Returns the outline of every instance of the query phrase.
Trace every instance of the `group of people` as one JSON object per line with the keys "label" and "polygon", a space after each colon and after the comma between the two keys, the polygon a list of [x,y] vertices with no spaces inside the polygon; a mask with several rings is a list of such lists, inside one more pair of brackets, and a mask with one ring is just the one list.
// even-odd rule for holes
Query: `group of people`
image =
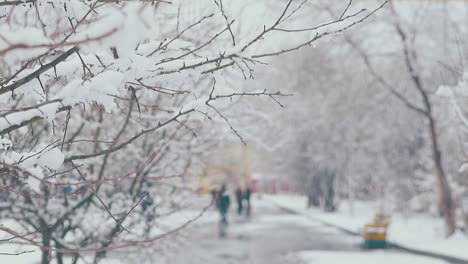
{"label": "group of people", "polygon": [[[227,214],[229,210],[230,204],[230,198],[226,190],[226,185],[223,184],[218,191],[215,189],[211,190],[212,197],[215,204],[220,213],[222,223],[227,224]],[[250,218],[251,210],[251,190],[249,186],[242,188],[239,186],[235,189],[235,193],[237,205],[237,211],[238,215],[242,215],[245,210],[245,215]]]}
{"label": "group of people", "polygon": [[250,200],[251,192],[250,188],[247,186],[244,191],[242,188],[238,187],[235,192],[237,204],[237,209],[238,215],[242,215],[244,209],[245,207],[246,216],[250,218],[251,208],[251,204]]}

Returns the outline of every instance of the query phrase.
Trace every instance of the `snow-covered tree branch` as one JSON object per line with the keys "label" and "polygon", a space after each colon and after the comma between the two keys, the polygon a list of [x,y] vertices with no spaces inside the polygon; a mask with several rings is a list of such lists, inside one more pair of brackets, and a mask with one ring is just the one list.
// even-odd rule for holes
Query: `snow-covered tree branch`
{"label": "snow-covered tree branch", "polygon": [[[324,37],[342,32],[362,23],[384,6],[384,2],[368,10],[354,8],[351,2],[344,4],[337,20],[311,21],[303,18],[310,8],[305,1],[258,2],[186,1],[105,1],[32,0],[28,1],[0,1],[0,153],[1,157],[0,216],[7,222],[0,227],[0,231],[13,240],[32,245],[42,251],[41,264],[50,263],[54,258],[59,264],[70,258],[73,264],[84,260],[98,263],[112,250],[143,245],[177,232],[198,218],[204,211],[185,217],[182,222],[170,220],[171,212],[181,208],[192,189],[182,181],[196,149],[223,139],[214,137],[206,127],[206,121],[227,128],[243,143],[247,141],[222,110],[245,97],[265,97],[281,107],[281,99],[289,94],[276,90],[243,88],[241,80],[254,78],[256,70],[267,67],[268,58],[304,48]],[[155,226],[166,220],[167,227]],[[30,252],[5,252],[6,254],[21,254]]]}

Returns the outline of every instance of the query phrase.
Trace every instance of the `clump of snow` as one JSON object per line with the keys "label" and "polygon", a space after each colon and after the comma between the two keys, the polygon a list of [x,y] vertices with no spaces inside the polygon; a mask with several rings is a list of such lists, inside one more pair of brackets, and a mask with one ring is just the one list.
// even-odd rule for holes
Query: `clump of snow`
{"label": "clump of snow", "polygon": [[78,103],[96,103],[102,105],[108,113],[110,112],[116,107],[113,96],[119,96],[126,91],[122,88],[123,86],[124,75],[122,73],[114,71],[106,71],[84,82],[76,79],[72,81],[61,91],[60,96],[64,99],[62,104],[69,105],[74,105]]}
{"label": "clump of snow", "polygon": [[449,102],[459,121],[466,127],[468,127],[468,119],[464,113],[461,105],[458,101],[458,97],[462,97],[464,98],[468,97],[468,72],[465,72],[462,78],[455,86],[451,87],[447,86],[443,86],[439,87],[436,93],[439,96],[447,98]]}
{"label": "clump of snow", "polygon": [[37,167],[32,167],[34,168],[29,168],[28,167],[27,172],[30,173],[30,176],[28,176],[26,181],[29,188],[34,191],[39,192],[40,190],[41,180],[43,177],[43,172],[41,168]]}
{"label": "clump of snow", "polygon": [[59,169],[63,163],[65,158],[65,156],[58,148],[54,148],[52,149],[47,151],[39,157],[37,161],[37,165],[42,167],[46,167],[50,169],[55,170]]}
{"label": "clump of snow", "polygon": [[468,163],[465,163],[461,165],[458,171],[460,173],[461,173],[465,172],[468,168]]}
{"label": "clump of snow", "polygon": [[208,110],[209,106],[206,104],[207,98],[200,98],[186,104],[182,107],[181,112],[188,111],[192,110],[193,109],[197,111],[204,112],[205,112]]}
{"label": "clump of snow", "polygon": [[4,138],[0,136],[0,150],[4,150],[5,151],[10,149],[12,145],[12,143],[9,139],[5,138]]}
{"label": "clump of snow", "polygon": [[38,167],[43,169],[56,170],[60,168],[64,162],[65,156],[58,148],[47,147],[42,149],[38,151],[33,151],[25,153],[20,153],[13,151],[5,153],[0,156],[6,163],[12,164],[16,164],[25,169],[33,169]]}
{"label": "clump of snow", "polygon": [[[0,32],[2,32],[2,38],[0,38],[0,52],[1,52],[11,46],[16,45],[44,45],[51,44],[51,40],[45,37],[42,32],[39,28],[25,27],[13,27],[10,25],[4,24],[0,26]],[[12,65],[16,64],[21,61],[40,54],[48,50],[46,47],[37,47],[39,48],[18,49],[1,56],[1,60],[8,65]]]}
{"label": "clump of snow", "polygon": [[49,120],[53,120],[56,113],[63,104],[57,103],[51,103],[32,109],[24,111],[14,112],[5,116],[0,119],[0,131],[4,130],[13,125],[20,125],[21,123],[36,117],[40,117],[45,118]]}
{"label": "clump of snow", "polygon": [[449,97],[449,98],[453,96],[453,92],[451,88],[447,86],[442,86],[440,87],[439,87],[436,93],[436,95],[443,97]]}

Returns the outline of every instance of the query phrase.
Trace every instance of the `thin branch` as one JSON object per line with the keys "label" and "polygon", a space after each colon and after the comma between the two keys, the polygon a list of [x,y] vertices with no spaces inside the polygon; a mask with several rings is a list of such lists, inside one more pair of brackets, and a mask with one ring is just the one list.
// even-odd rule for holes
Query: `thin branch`
{"label": "thin branch", "polygon": [[14,90],[34,79],[41,75],[43,73],[47,71],[65,60],[74,53],[78,51],[78,47],[73,47],[68,50],[50,62],[42,66],[38,69],[32,73],[8,86],[2,86],[0,89],[0,95],[4,94],[8,92],[14,92]]}

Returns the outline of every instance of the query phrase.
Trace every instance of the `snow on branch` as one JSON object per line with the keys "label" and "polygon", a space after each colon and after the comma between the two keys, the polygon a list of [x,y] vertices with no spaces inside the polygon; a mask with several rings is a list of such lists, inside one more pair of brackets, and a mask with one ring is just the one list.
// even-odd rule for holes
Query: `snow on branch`
{"label": "snow on branch", "polygon": [[[195,149],[220,143],[224,137],[212,136],[225,128],[246,145],[248,139],[224,111],[246,97],[263,97],[282,107],[281,98],[290,94],[265,88],[251,89],[239,82],[256,77],[254,72],[269,67],[267,58],[305,48],[323,37],[342,32],[360,24],[381,9],[388,1],[369,10],[354,10],[351,1],[344,4],[344,10],[333,21],[317,21],[315,26],[310,24],[309,13],[312,7],[305,1],[267,2],[204,0],[199,1],[183,0],[166,1],[158,0],[125,1],[119,0],[35,0],[15,1],[0,1],[0,177],[3,203],[14,206],[0,206],[0,215],[6,219],[15,219],[24,230],[0,226],[0,231],[40,249],[45,264],[55,257],[60,264],[65,256],[97,263],[111,250],[150,243],[180,231],[202,215],[208,208],[178,224],[170,223],[170,230],[157,229],[155,222],[183,208],[182,204],[193,190],[183,179],[192,160],[198,158]],[[235,109],[237,116],[243,116],[248,109]]]}

